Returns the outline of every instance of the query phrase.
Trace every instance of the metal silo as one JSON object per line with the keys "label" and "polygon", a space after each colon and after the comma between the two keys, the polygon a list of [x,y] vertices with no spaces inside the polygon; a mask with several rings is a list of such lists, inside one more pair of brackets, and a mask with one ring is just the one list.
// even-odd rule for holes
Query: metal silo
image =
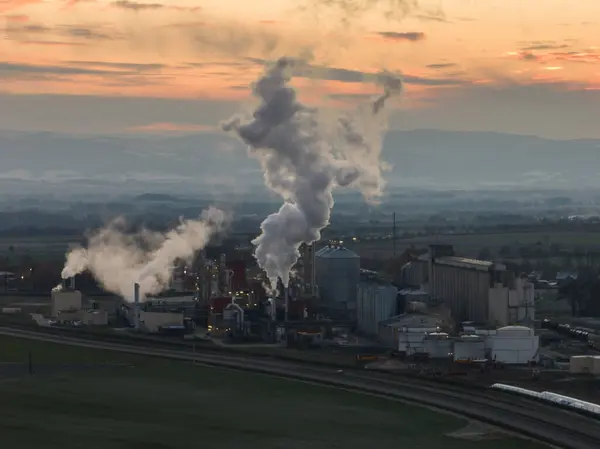
{"label": "metal silo", "polygon": [[320,295],[325,305],[329,306],[333,309],[344,310],[354,315],[356,311],[357,295],[357,287],[360,280],[360,257],[353,252],[341,246],[332,246],[326,247],[316,253],[316,282],[319,288]]}
{"label": "metal silo", "polygon": [[322,293],[320,292],[320,288],[323,282],[325,282],[329,271],[329,259],[324,258],[323,256],[333,250],[332,249],[331,244],[322,248],[315,253],[315,260],[314,262],[315,266],[314,270],[315,278],[314,282],[319,289],[319,296],[322,297]]}

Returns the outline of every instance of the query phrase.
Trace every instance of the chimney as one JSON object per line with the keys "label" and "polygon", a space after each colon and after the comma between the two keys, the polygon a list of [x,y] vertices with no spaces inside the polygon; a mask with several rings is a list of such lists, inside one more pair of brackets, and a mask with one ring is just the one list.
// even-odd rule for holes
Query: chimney
{"label": "chimney", "polygon": [[61,284],[63,290],[67,289],[68,287],[67,279],[62,279]]}
{"label": "chimney", "polygon": [[74,290],[75,290],[75,278],[74,276],[70,278],[69,279],[69,289]]}
{"label": "chimney", "polygon": [[133,305],[134,313],[134,326],[136,330],[139,330],[140,324],[140,286],[137,282],[134,285],[134,307]]}

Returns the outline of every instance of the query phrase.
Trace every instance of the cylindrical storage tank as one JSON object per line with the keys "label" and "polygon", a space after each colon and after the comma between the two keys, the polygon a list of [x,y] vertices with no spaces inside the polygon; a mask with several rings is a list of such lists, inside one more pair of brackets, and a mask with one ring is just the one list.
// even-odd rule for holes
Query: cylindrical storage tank
{"label": "cylindrical storage tank", "polygon": [[454,361],[480,360],[485,358],[485,347],[484,342],[480,337],[471,335],[466,335],[454,342]]}
{"label": "cylindrical storage tank", "polygon": [[326,304],[343,308],[347,308],[349,304],[352,308],[356,305],[357,289],[360,279],[360,257],[356,254],[346,248],[340,246],[330,247],[320,250],[316,255],[316,271],[317,283],[321,297]]}
{"label": "cylindrical storage tank", "polygon": [[396,286],[369,282],[361,282],[358,287],[358,291],[356,311],[357,315],[356,317],[359,330],[369,335],[375,335],[378,331],[379,323],[390,318],[396,314],[396,302],[397,290]]}
{"label": "cylindrical storage tank", "polygon": [[437,359],[444,358],[448,358],[452,352],[452,341],[448,338],[448,334],[442,333],[433,332],[428,334],[425,339],[425,350],[429,355],[430,358]]}
{"label": "cylindrical storage tank", "polygon": [[[329,259],[322,257],[333,249],[331,246],[326,246],[318,250],[315,254],[315,277],[314,281],[317,288],[325,282],[329,271]],[[319,290],[319,295],[322,299],[322,293]]]}

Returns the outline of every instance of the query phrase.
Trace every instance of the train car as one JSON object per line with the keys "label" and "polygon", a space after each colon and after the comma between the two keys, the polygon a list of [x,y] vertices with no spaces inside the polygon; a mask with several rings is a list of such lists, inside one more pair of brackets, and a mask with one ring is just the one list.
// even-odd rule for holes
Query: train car
{"label": "train car", "polygon": [[590,347],[597,350],[600,350],[600,334],[594,333],[588,333],[587,338],[589,348]]}
{"label": "train car", "polygon": [[490,386],[490,388],[497,390],[504,391],[510,393],[522,395],[539,399],[540,397],[540,393],[535,391],[523,388],[505,384],[497,383]]}
{"label": "train car", "polygon": [[575,409],[582,410],[586,412],[594,414],[596,416],[600,417],[600,405],[596,404],[570,397],[547,391],[541,392],[540,398],[548,402],[551,402],[560,405]]}
{"label": "train car", "polygon": [[595,418],[600,419],[600,404],[596,404],[570,397],[547,391],[541,392],[542,393],[510,385],[497,383],[490,386],[490,388],[513,394],[529,397],[563,408],[578,412]]}

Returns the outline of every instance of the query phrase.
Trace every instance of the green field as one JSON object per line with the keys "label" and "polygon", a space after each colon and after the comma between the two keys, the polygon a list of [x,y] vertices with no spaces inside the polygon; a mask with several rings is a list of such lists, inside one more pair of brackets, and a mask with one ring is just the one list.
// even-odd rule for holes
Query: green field
{"label": "green field", "polygon": [[[386,448],[461,449],[480,448],[482,442],[447,435],[465,427],[467,422],[459,418],[378,398],[264,376],[195,366],[191,364],[0,337],[0,370],[7,366],[6,362],[23,362],[31,351],[35,375],[0,373],[0,433],[11,449],[32,448],[166,449],[196,447],[290,449],[309,447],[313,449],[350,448]],[[484,442],[486,448],[539,449],[545,446],[496,434]],[[124,366],[92,367],[76,371],[73,367],[82,362],[88,363],[127,362]],[[73,366],[52,369],[51,363],[69,363]]]}

